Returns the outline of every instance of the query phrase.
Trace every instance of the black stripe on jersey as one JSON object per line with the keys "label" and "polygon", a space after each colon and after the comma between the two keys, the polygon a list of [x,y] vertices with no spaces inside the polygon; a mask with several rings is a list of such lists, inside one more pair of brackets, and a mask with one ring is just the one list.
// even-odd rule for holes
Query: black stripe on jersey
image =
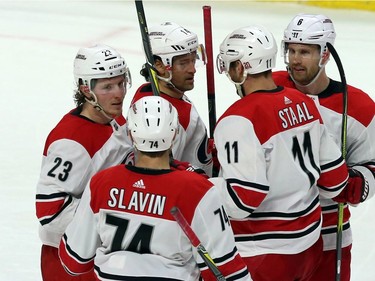
{"label": "black stripe on jersey", "polygon": [[[71,195],[69,195],[67,200],[63,205],[61,209],[52,216],[52,217],[40,220],[41,225],[44,225],[49,223],[55,219],[61,212],[70,205],[73,200]],[[51,198],[55,198],[53,197],[48,197]],[[66,192],[65,194],[67,195]],[[51,196],[53,195],[48,195]],[[47,196],[46,194],[45,196]]]}
{"label": "black stripe on jersey", "polygon": [[362,166],[368,169],[369,170],[370,170],[374,177],[375,179],[375,162],[368,162],[361,164],[357,164],[358,166]]}
{"label": "black stripe on jersey", "polygon": [[[218,257],[214,259],[213,260],[215,264],[219,264],[231,259],[237,254],[237,249],[235,246],[232,251],[229,253],[221,257]],[[203,262],[201,263],[197,263],[199,269],[207,268],[207,265]]]}
{"label": "black stripe on jersey", "polygon": [[68,253],[81,263],[87,263],[94,259],[95,255],[93,257],[89,258],[83,258],[80,256],[75,252],[74,252],[68,244],[68,239],[65,233],[62,238],[65,242],[65,247]]}
{"label": "black stripe on jersey", "polygon": [[47,200],[59,198],[61,197],[63,199],[69,195],[68,193],[62,192],[58,192],[60,193],[47,194],[49,195],[45,194],[37,194],[36,197],[37,200]]}
{"label": "black stripe on jersey", "polygon": [[255,235],[240,235],[242,236],[235,235],[235,242],[257,241],[263,240],[274,239],[294,239],[303,237],[313,232],[318,228],[320,227],[320,223],[321,219],[315,223],[309,228],[303,231],[299,231],[299,232],[296,231],[292,233],[271,233]]}
{"label": "black stripe on jersey", "polygon": [[[335,226],[333,227],[325,228],[321,230],[322,235],[333,234],[337,233],[337,227]],[[350,224],[351,223],[347,222],[343,224],[343,230],[348,230],[350,228]]]}
{"label": "black stripe on jersey", "polygon": [[[334,202],[333,203],[333,204],[326,206],[322,206],[322,211],[323,213],[327,212],[327,213],[332,211],[335,210],[333,211],[338,211],[338,203]],[[344,208],[347,208],[348,207],[347,203],[344,203]]]}
{"label": "black stripe on jersey", "polygon": [[[146,276],[148,277],[142,276],[132,276],[118,275],[107,273],[104,272],[99,269],[101,268],[95,265],[94,268],[97,275],[107,280],[117,280],[136,281],[149,281],[147,280],[154,281],[183,281],[183,280],[171,278],[161,277],[154,277]],[[138,265],[142,267],[142,264]]]}
{"label": "black stripe on jersey", "polygon": [[248,271],[246,267],[245,270],[242,271],[230,276],[225,277],[225,280],[230,281],[234,281],[245,277],[248,273]]}
{"label": "black stripe on jersey", "polygon": [[268,191],[269,190],[269,186],[259,184],[251,182],[244,181],[234,178],[230,178],[226,179],[226,181],[231,184],[238,184],[244,186],[251,187],[260,190],[264,191]]}
{"label": "black stripe on jersey", "polygon": [[342,157],[341,155],[339,158],[334,161],[331,162],[320,166],[323,173],[326,170],[330,169],[337,166],[340,166],[341,164],[344,160]]}
{"label": "black stripe on jersey", "polygon": [[251,214],[254,210],[254,208],[252,208],[246,205],[244,205],[233,189],[231,185],[232,184],[237,184],[253,188],[264,191],[268,191],[269,190],[269,186],[262,185],[254,183],[244,181],[232,178],[230,178],[226,180],[228,192],[233,201],[239,209],[240,209]]}
{"label": "black stripe on jersey", "polygon": [[340,185],[335,188],[331,187],[327,188],[321,185],[317,184],[317,186],[321,189],[325,191],[331,192],[335,192],[340,190],[344,188],[346,186],[347,182],[346,181],[344,182]]}
{"label": "black stripe on jersey", "polygon": [[319,205],[320,199],[319,201],[319,196],[317,196],[306,209],[298,212],[292,212],[287,213],[279,212],[265,212],[259,213],[255,212],[248,216],[248,218],[268,218],[272,217],[279,218],[296,218],[301,217],[311,212],[311,210],[315,209],[317,205]]}

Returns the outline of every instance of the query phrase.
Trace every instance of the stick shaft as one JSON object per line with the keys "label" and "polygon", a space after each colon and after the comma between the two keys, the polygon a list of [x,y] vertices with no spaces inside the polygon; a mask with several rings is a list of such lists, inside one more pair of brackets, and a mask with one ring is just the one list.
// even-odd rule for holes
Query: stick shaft
{"label": "stick shaft", "polygon": [[213,134],[214,128],[216,124],[216,113],[215,94],[214,73],[213,64],[214,66],[213,59],[212,27],[211,20],[211,6],[203,6],[204,36],[205,34],[205,46],[207,57],[206,73],[207,81],[207,96],[208,100],[209,120],[209,124],[210,138],[213,138]]}
{"label": "stick shaft", "polygon": [[[341,132],[341,147],[342,155],[344,159],[346,158],[347,148],[347,111],[348,103],[347,99],[348,97],[347,88],[347,84],[344,69],[339,56],[332,44],[328,43],[327,42],[327,46],[335,61],[339,71],[340,77],[342,83],[343,101],[342,123]],[[342,250],[342,236],[343,228],[344,204],[339,202],[338,207],[338,219],[337,226],[336,249],[336,281],[340,281],[341,277],[341,272]]]}
{"label": "stick shaft", "polygon": [[170,212],[184,232],[190,241],[192,245],[196,248],[198,253],[201,257],[207,266],[218,280],[225,280],[225,278],[222,274],[205,248],[201,243],[199,239],[190,226],[181,212],[177,207],[173,207],[170,211]]}
{"label": "stick shaft", "polygon": [[152,89],[153,94],[155,95],[159,95],[159,88],[157,74],[156,70],[154,68],[154,62],[152,50],[148,32],[148,29],[145,15],[142,0],[135,0],[135,3],[137,12],[138,20],[142,37],[142,40],[144,51],[146,58],[146,65],[145,65],[148,72]]}

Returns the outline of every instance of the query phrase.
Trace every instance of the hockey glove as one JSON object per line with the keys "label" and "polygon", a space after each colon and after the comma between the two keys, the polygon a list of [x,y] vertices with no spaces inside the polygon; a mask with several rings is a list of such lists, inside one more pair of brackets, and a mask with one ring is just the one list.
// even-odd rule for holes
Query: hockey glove
{"label": "hockey glove", "polygon": [[369,186],[363,175],[358,171],[352,168],[348,168],[349,177],[348,182],[346,186],[340,194],[332,199],[335,201],[341,203],[358,204],[365,201],[369,193]]}
{"label": "hockey glove", "polygon": [[172,170],[183,170],[187,171],[194,172],[201,175],[206,178],[208,178],[207,174],[204,171],[204,170],[198,167],[192,165],[188,162],[184,162],[174,159],[170,161],[170,165]]}

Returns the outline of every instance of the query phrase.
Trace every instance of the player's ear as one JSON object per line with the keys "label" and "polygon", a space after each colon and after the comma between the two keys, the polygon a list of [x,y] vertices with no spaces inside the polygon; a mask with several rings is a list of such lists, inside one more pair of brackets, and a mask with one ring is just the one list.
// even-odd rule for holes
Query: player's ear
{"label": "player's ear", "polygon": [[164,64],[160,59],[156,59],[154,65],[157,71],[159,76],[164,77],[168,76],[169,74],[167,68]]}

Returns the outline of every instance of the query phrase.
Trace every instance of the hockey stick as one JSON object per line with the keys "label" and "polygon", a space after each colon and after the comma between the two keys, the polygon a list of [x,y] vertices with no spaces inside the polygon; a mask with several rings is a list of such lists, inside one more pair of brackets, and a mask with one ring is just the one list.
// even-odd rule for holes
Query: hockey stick
{"label": "hockey stick", "polygon": [[201,243],[199,239],[194,232],[190,226],[181,212],[177,207],[173,207],[170,211],[170,212],[182,229],[190,241],[192,245],[196,248],[198,253],[201,257],[205,263],[212,272],[217,279],[217,280],[221,281],[226,280],[218,268],[215,264],[213,260],[210,256],[207,251]]}
{"label": "hockey stick", "polygon": [[[339,71],[340,77],[342,83],[343,101],[342,123],[341,134],[341,147],[342,155],[344,159],[346,158],[347,148],[347,112],[348,102],[347,84],[345,75],[343,67],[339,56],[332,44],[328,43],[327,42],[327,46],[335,61]],[[337,251],[336,258],[336,281],[340,281],[341,277],[341,271],[342,249],[342,241],[343,223],[344,207],[344,203],[338,203],[338,218],[337,227],[336,250]]]}
{"label": "hockey stick", "polygon": [[[213,136],[214,130],[216,123],[216,115],[215,92],[214,76],[213,61],[213,50],[212,35],[211,12],[211,6],[203,6],[203,18],[204,26],[205,46],[207,58],[206,72],[207,86],[208,111],[209,117],[209,136],[213,141]],[[217,176],[219,171],[214,166],[212,172],[213,177]]]}
{"label": "hockey stick", "polygon": [[214,128],[216,124],[216,116],[215,93],[214,79],[213,62],[212,34],[211,15],[211,6],[203,6],[204,36],[205,34],[205,46],[207,57],[206,75],[207,79],[207,96],[208,100],[209,120],[209,124],[210,138],[213,138],[213,134]]}
{"label": "hockey stick", "polygon": [[145,66],[149,75],[150,83],[151,83],[152,91],[154,95],[159,95],[160,92],[158,82],[157,73],[154,67],[154,60],[151,46],[149,38],[148,29],[144,11],[143,4],[142,0],[135,0],[135,2],[138,18],[142,39],[144,50],[146,57],[146,62]]}

